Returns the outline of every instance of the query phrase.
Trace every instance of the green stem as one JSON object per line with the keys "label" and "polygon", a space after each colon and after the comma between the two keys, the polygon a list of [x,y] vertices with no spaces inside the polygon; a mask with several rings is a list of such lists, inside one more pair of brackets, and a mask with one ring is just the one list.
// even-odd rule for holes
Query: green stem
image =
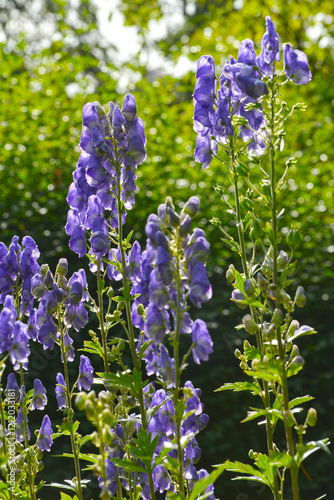
{"label": "green stem", "polygon": [[[34,477],[32,465],[28,435],[27,416],[27,407],[25,403],[23,403],[22,409],[24,426],[24,430],[25,448],[27,451],[28,476],[28,481],[31,499],[32,500],[36,500],[35,491],[34,481]],[[20,364],[20,383],[21,387],[24,386],[24,376],[22,364]]]}
{"label": "green stem", "polygon": [[[117,193],[118,215],[118,237],[121,255],[122,281],[125,291],[129,285],[128,279],[126,273],[126,265],[125,250],[123,244],[123,227],[122,222],[123,208],[122,210],[123,203],[121,199],[120,167],[120,166],[116,158],[117,167],[116,165],[117,177]],[[125,306],[128,328],[128,337],[132,359],[134,367],[139,371],[141,371],[141,364],[136,351],[134,329],[132,321],[130,300],[126,296]],[[142,386],[138,392],[138,398],[143,428],[147,433],[148,425],[144,400],[144,396]],[[148,471],[149,489],[150,487],[151,500],[155,500],[155,494],[153,476],[152,471]]]}
{"label": "green stem", "polygon": [[184,495],[184,482],[183,459],[183,452],[181,444],[181,430],[182,416],[179,415],[178,408],[181,374],[179,354],[179,340],[181,320],[181,299],[182,297],[180,275],[180,240],[178,232],[176,234],[176,265],[177,287],[177,315],[175,333],[173,347],[174,345],[174,355],[176,370],[176,378],[174,394],[174,404],[176,415],[175,414],[176,424],[176,436],[178,452],[178,470],[179,490],[179,494]]}
{"label": "green stem", "polygon": [[70,425],[70,433],[71,445],[73,454],[77,484],[77,493],[79,500],[83,500],[82,488],[81,481],[81,473],[80,469],[79,456],[73,430],[73,420],[72,416],[74,413],[71,404],[71,393],[69,383],[69,378],[67,362],[66,353],[64,342],[64,331],[62,325],[62,316],[61,307],[59,304],[58,309],[58,322],[61,336],[60,340],[62,356],[63,360],[65,381],[65,389],[67,404],[67,417],[69,421]]}
{"label": "green stem", "polygon": [[[230,140],[231,163],[234,179],[234,188],[235,198],[236,214],[238,235],[243,269],[246,280],[249,278],[249,272],[248,268],[244,235],[241,209],[240,204],[240,199],[238,181],[238,175],[236,170],[235,159],[234,141],[232,136]],[[273,430],[271,420],[267,415],[266,420],[267,448],[269,457],[273,451]],[[264,398],[265,409],[270,407],[270,399],[268,382],[264,380],[263,382]],[[259,330],[257,328],[256,333],[257,348],[264,354],[263,345]],[[278,500],[279,497],[277,479],[275,474],[273,479],[274,499]],[[250,307],[251,316],[258,324],[256,312],[253,307]]]}
{"label": "green stem", "polygon": [[103,349],[104,361],[104,365],[105,373],[109,373],[109,365],[108,358],[106,334],[104,321],[103,302],[103,298],[102,293],[100,289],[99,283],[101,270],[101,259],[98,259],[97,268],[97,278],[98,300],[98,315],[100,326],[102,343]]}
{"label": "green stem", "polygon": [[[277,240],[278,232],[276,191],[275,172],[275,149],[274,145],[275,127],[274,121],[275,117],[275,83],[273,82],[271,86],[270,107],[270,141],[269,145],[270,161],[271,198],[271,212],[272,226],[274,238],[273,247],[273,284],[276,285],[276,295],[277,293],[276,307],[279,308],[279,287],[277,263],[278,251],[278,247]],[[280,327],[275,329],[279,356],[282,363],[282,388],[284,413],[289,410],[289,398],[287,378],[285,363],[285,350],[282,341],[282,336]],[[296,466],[292,466],[290,470],[293,494],[293,500],[299,500],[298,470]],[[294,459],[294,444],[292,432],[292,428],[287,425],[284,417],[284,422],[288,451],[289,455]]]}

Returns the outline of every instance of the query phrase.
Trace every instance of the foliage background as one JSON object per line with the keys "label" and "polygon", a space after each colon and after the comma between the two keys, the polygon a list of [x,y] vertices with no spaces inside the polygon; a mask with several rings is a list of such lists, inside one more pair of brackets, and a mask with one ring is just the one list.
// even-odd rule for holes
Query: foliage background
{"label": "foliage background", "polygon": [[[296,255],[300,260],[295,277],[296,284],[305,286],[309,305],[299,313],[302,321],[315,327],[320,335],[303,339],[300,348],[306,364],[291,395],[311,394],[317,398],[313,404],[318,409],[318,425],[312,434],[315,439],[334,435],[333,355],[333,278],[334,230],[333,207],[333,120],[334,88],[332,84],[334,61],[334,8],[332,0],[214,0],[155,0],[149,3],[143,0],[104,2],[103,17],[122,12],[126,25],[137,27],[138,41],[127,61],[121,61],[111,32],[108,37],[101,33],[98,5],[91,0],[0,0],[0,218],[1,238],[7,245],[13,235],[30,234],[38,244],[42,255],[41,262],[48,262],[53,269],[58,259],[64,255],[75,269],[86,265],[68,250],[68,239],[64,230],[67,210],[66,195],[78,157],[82,107],[85,102],[97,100],[105,106],[110,100],[121,103],[122,93],[131,92],[136,96],[139,113],[146,125],[148,158],[138,171],[136,206],[128,217],[128,228],[135,227],[135,237],[143,242],[146,217],[170,194],[178,207],[194,193],[201,197],[201,211],[196,223],[206,231],[211,247],[210,272],[214,290],[214,297],[199,313],[208,322],[215,345],[215,352],[208,364],[189,368],[188,375],[197,387],[202,387],[205,410],[210,416],[210,424],[199,439],[202,450],[202,468],[228,459],[247,460],[247,449],[262,451],[264,432],[253,423],[240,424],[248,405],[255,404],[243,395],[212,392],[223,383],[242,379],[243,375],[233,354],[245,337],[233,328],[241,321],[242,314],[230,303],[230,289],[225,282],[224,273],[234,257],[222,243],[218,232],[208,221],[215,215],[233,232],[233,223],[212,187],[218,183],[229,193],[229,179],[220,163],[214,162],[205,172],[192,160],[196,135],[192,129],[192,99],[196,62],[202,54],[212,54],[218,71],[230,54],[236,56],[240,40],[252,37],[259,49],[266,15],[271,15],[281,39],[307,53],[313,77],[307,86],[286,85],[283,97],[288,103],[305,102],[309,108],[289,121],[281,164],[293,153],[298,163],[290,170],[290,179],[280,194],[279,201],[285,210],[282,226],[285,233],[293,223],[303,233],[303,242]],[[312,481],[302,478],[302,500],[311,500],[324,493],[333,499],[334,489],[332,478],[333,456],[319,455],[305,464]],[[226,472],[217,484],[216,491],[221,498],[243,500],[268,498],[268,493],[247,483],[232,483]],[[64,463],[54,458],[51,480],[64,480]],[[55,376],[49,358],[47,376],[52,394]],[[44,488],[40,498],[59,498],[59,494]],[[44,358],[36,363],[36,375],[46,367]],[[179,67],[191,68],[180,76],[176,72]],[[92,490],[91,496],[97,499],[97,490]]]}

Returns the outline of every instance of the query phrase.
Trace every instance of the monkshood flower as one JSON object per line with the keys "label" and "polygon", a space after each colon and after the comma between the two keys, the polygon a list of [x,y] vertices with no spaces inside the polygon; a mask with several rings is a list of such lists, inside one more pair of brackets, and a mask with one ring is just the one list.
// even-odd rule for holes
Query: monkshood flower
{"label": "monkshood flower", "polygon": [[19,409],[18,414],[16,420],[16,439],[20,442],[24,442],[25,440],[25,423],[26,421],[27,428],[27,432],[28,440],[30,440],[31,434],[30,430],[28,426],[28,418],[26,415],[24,418],[24,415],[21,409]]}
{"label": "monkshood flower", "polygon": [[55,391],[58,405],[58,409],[60,409],[66,407],[66,401],[65,386],[66,386],[64,377],[62,373],[58,373],[56,377],[57,384],[56,385]]}
{"label": "monkshood flower", "polygon": [[94,371],[90,363],[90,361],[88,357],[84,355],[81,355],[80,358],[79,374],[78,381],[78,388],[80,391],[83,390],[89,391],[93,382],[93,371]]}
{"label": "monkshood flower", "polygon": [[28,367],[28,359],[30,352],[28,336],[27,332],[28,330],[28,326],[20,321],[16,321],[13,326],[13,335],[12,337],[11,346],[9,350],[10,354],[10,359],[12,363],[15,370],[19,370],[21,364],[26,371]]}
{"label": "monkshood flower", "polygon": [[[108,490],[111,495],[116,495],[118,486],[118,476],[116,467],[114,463],[108,458],[105,461],[106,475]],[[99,485],[102,490],[103,487],[103,481],[102,477],[99,477]]]}
{"label": "monkshood flower", "polygon": [[[109,225],[116,230],[118,225],[118,199],[122,200],[126,210],[131,209],[134,203],[136,172],[137,165],[143,162],[146,156],[145,147],[145,134],[142,119],[138,119],[135,98],[129,94],[124,97],[122,109],[112,103],[107,114],[98,102],[88,103],[83,107],[83,125],[80,144],[81,148],[81,154],[73,178],[73,182],[70,187],[67,200],[70,206],[66,227],[66,231],[70,238],[70,248],[81,257],[87,252],[87,245],[86,230],[91,232],[90,242],[91,252],[98,258],[105,256],[109,250]],[[123,212],[122,223],[126,220]]]}
{"label": "monkshood flower", "polygon": [[209,354],[213,352],[213,343],[209,333],[206,325],[204,321],[198,318],[193,324],[192,335],[193,348],[192,350],[193,356],[195,363],[200,364],[201,361],[207,361],[209,357]]}
{"label": "monkshood flower", "polygon": [[52,443],[53,443],[52,434],[52,428],[50,419],[48,415],[45,415],[42,422],[41,429],[40,427],[38,438],[36,443],[38,448],[42,451],[50,451]]}
{"label": "monkshood flower", "polygon": [[5,298],[8,294],[13,295],[15,283],[20,279],[22,291],[21,296],[20,314],[24,314],[29,316],[33,309],[33,297],[30,290],[31,278],[39,271],[39,267],[37,260],[40,255],[37,245],[30,236],[25,236],[22,240],[22,248],[19,242],[19,236],[14,236],[8,250],[4,243],[0,243],[0,303],[4,303]]}
{"label": "monkshood flower", "polygon": [[33,396],[31,403],[31,409],[37,409],[42,410],[44,409],[47,402],[46,390],[43,385],[41,381],[39,379],[35,379],[34,383],[34,387]]}
{"label": "monkshood flower", "polygon": [[280,62],[279,38],[276,32],[275,26],[270,17],[271,16],[266,16],[266,31],[262,39],[261,44],[262,50],[260,55],[257,59],[257,64],[260,70],[264,73],[269,75],[273,75],[274,71],[274,61]]}
{"label": "monkshood flower", "polygon": [[311,71],[310,73],[307,57],[305,53],[301,51],[297,50],[293,50],[292,45],[286,42],[283,46],[283,55],[285,70],[287,77],[297,84],[307,84],[311,80],[312,76]]}

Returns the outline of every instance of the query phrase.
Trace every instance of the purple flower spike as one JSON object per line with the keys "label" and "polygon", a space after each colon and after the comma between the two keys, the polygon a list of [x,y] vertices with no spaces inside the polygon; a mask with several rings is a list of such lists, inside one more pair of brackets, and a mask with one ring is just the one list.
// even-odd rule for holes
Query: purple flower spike
{"label": "purple flower spike", "polygon": [[42,383],[39,379],[35,379],[34,384],[34,389],[32,401],[31,405],[31,409],[37,409],[42,410],[44,409],[46,404],[47,404],[46,389],[44,387]]}
{"label": "purple flower spike", "polygon": [[89,391],[93,382],[93,371],[94,371],[91,365],[88,357],[84,355],[81,355],[80,358],[79,374],[78,385],[79,390],[84,390]]}
{"label": "purple flower spike", "polygon": [[285,69],[287,77],[291,79],[294,83],[298,84],[307,84],[311,80],[312,76],[311,71],[310,73],[307,57],[305,53],[301,51],[297,50],[293,50],[291,44],[285,43],[283,46],[283,54]]}
{"label": "purple flower spike", "polygon": [[262,51],[257,61],[259,67],[262,72],[273,75],[273,64],[275,60],[278,62],[280,61],[279,38],[276,32],[274,24],[269,15],[266,18],[266,31],[261,41]]}
{"label": "purple flower spike", "polygon": [[39,435],[36,443],[38,448],[42,451],[50,451],[52,443],[53,443],[52,436],[52,428],[50,419],[48,415],[45,415],[43,419],[41,427],[39,431]]}
{"label": "purple flower spike", "polygon": [[194,323],[192,333],[192,339],[194,346],[192,350],[193,356],[195,363],[200,364],[201,361],[208,361],[209,354],[213,352],[213,343],[209,333],[206,325],[204,321],[198,318]]}

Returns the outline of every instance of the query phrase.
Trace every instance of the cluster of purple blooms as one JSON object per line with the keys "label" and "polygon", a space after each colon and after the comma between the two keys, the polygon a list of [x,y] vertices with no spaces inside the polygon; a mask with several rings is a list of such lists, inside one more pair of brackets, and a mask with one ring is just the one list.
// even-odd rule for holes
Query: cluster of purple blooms
{"label": "cluster of purple blooms", "polygon": [[[53,349],[56,339],[59,343],[60,336],[59,329],[55,321],[55,316],[60,305],[64,310],[63,339],[67,361],[72,361],[74,357],[73,341],[67,331],[72,327],[77,331],[87,323],[88,316],[83,303],[88,299],[86,277],[83,270],[74,273],[67,283],[65,276],[68,268],[66,259],[61,259],[57,268],[57,283],[47,266],[40,267],[37,261],[40,253],[34,240],[28,236],[24,237],[20,246],[19,239],[16,235],[7,249],[6,244],[0,243],[0,301],[3,305],[0,315],[0,353],[8,353],[15,371],[28,370],[30,350],[29,341],[36,341],[43,345],[44,349]],[[20,442],[25,440],[24,428],[26,423],[28,440],[31,432],[28,427],[28,412],[36,409],[44,410],[47,402],[46,391],[41,381],[36,378],[32,397],[24,413],[20,407],[16,421],[16,439]],[[93,381],[92,368],[87,357],[81,356],[78,381],[78,387],[89,390]],[[45,414],[37,441],[38,448],[49,451],[52,443],[51,419]],[[17,403],[21,406],[26,395],[25,386],[18,387],[15,374],[8,374],[6,390],[15,390],[17,397]],[[66,406],[64,402],[60,403],[64,390],[65,382],[63,376],[60,372],[57,376],[56,394],[59,408]],[[35,298],[39,299],[39,308],[34,307]]]}
{"label": "cluster of purple blooms", "polygon": [[[176,437],[175,422],[175,408],[169,393],[162,389],[156,390],[151,383],[145,387],[146,409],[149,423],[148,430],[151,434],[152,440],[157,438],[157,445],[153,457],[153,463],[165,447],[169,447],[170,451],[163,464],[156,465],[153,469],[153,478],[155,491],[170,493],[175,491],[172,478],[168,470],[168,459],[177,459],[177,451],[173,445]],[[205,469],[197,471],[195,465],[201,457],[201,451],[194,436],[207,425],[209,417],[203,413],[203,406],[199,398],[201,394],[200,389],[195,389],[190,381],[186,381],[184,388],[185,403],[184,416],[181,426],[181,432],[182,438],[188,440],[184,450],[183,464],[184,470],[184,478],[189,484],[191,491],[195,482],[209,475]],[[121,467],[116,468],[112,458],[122,459],[126,457],[126,442],[123,427],[119,424],[115,425],[113,442],[108,448],[108,457],[106,461],[106,466],[108,489],[112,495],[116,495],[119,479],[124,488],[128,490],[128,472]],[[147,473],[139,472],[137,476],[137,485],[141,490],[141,497],[147,500],[151,499]],[[213,487],[211,484],[206,490],[209,500],[214,500]],[[140,460],[134,459],[141,466]],[[100,477],[100,484],[102,487],[102,481]]]}
{"label": "cluster of purple blooms", "polygon": [[[210,299],[213,293],[207,275],[205,266],[210,248],[203,230],[197,228],[191,233],[191,221],[198,211],[199,203],[198,197],[192,196],[178,215],[175,210],[171,199],[167,198],[166,203],[159,206],[158,215],[152,214],[148,217],[146,228],[147,240],[146,247],[141,256],[141,275],[132,288],[133,295],[140,295],[134,301],[132,307],[132,321],[143,333],[140,339],[141,344],[146,341],[150,344],[145,353],[146,368],[148,375],[155,375],[170,387],[174,387],[176,373],[175,360],[171,358],[164,344],[166,336],[171,335],[179,328],[179,333],[192,335],[192,354],[195,362],[206,361],[213,350],[211,337],[203,320],[192,321],[187,303],[188,299],[197,307],[201,307],[202,303]],[[142,308],[145,308],[145,315],[139,314]]]}
{"label": "cluster of purple blooms", "polygon": [[[74,175],[74,180],[69,189],[67,200],[71,208],[69,212],[66,227],[66,231],[70,238],[70,248],[81,257],[87,252],[86,231],[91,232],[90,245],[92,253],[98,258],[105,256],[109,248],[109,228],[117,229],[119,222],[120,200],[126,209],[131,209],[134,203],[135,191],[136,167],[146,158],[144,124],[137,114],[135,98],[131,94],[127,94],[123,101],[122,110],[111,102],[109,110],[107,114],[98,102],[88,103],[83,107],[83,125],[80,144],[81,154]],[[105,216],[106,209],[110,214],[106,220]],[[122,224],[125,220],[125,212],[122,217]]]}
{"label": "cluster of purple blooms", "polygon": [[[245,118],[249,124],[240,126],[240,135],[244,142],[249,142],[248,149],[249,153],[261,155],[267,146],[263,130],[266,124],[259,98],[268,93],[267,83],[277,77],[275,63],[280,61],[281,56],[278,36],[271,18],[267,15],[266,22],[266,30],[261,43],[262,50],[259,56],[256,55],[253,40],[247,39],[241,42],[237,60],[231,56],[222,69],[220,77],[220,88],[216,93],[216,81],[214,59],[210,56],[203,56],[199,59],[197,69],[197,80],[194,92],[194,129],[197,133],[195,160],[203,164],[203,168],[209,166],[214,155],[216,155],[219,144],[227,144],[230,137],[234,136],[233,115]],[[306,55],[302,51],[294,50],[289,43],[284,43],[283,48],[284,71],[288,79],[297,84],[305,84],[309,82],[312,76],[310,72]]]}

